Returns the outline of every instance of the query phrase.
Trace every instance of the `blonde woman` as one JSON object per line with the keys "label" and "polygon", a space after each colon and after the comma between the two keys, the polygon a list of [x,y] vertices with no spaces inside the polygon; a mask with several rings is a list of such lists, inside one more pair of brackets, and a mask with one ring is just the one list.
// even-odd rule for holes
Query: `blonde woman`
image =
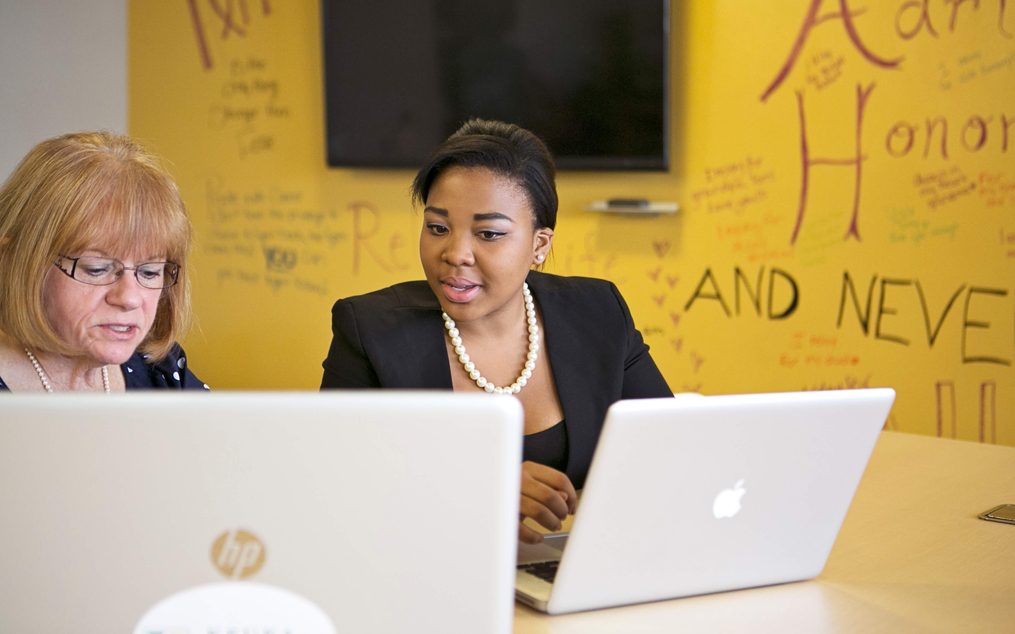
{"label": "blonde woman", "polygon": [[189,370],[186,357],[176,341],[189,328],[191,313],[186,263],[193,232],[177,187],[157,159],[129,137],[99,132],[66,135],[42,142],[30,151],[0,189],[0,391],[33,392],[122,392],[128,389],[208,389]]}

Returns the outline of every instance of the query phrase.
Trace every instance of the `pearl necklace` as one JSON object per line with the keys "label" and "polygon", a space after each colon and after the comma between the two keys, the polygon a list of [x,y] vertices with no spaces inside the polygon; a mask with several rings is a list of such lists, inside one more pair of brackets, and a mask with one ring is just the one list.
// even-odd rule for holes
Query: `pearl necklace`
{"label": "pearl necklace", "polygon": [[488,393],[509,394],[518,393],[526,384],[531,375],[538,357],[539,343],[539,328],[537,324],[532,296],[527,283],[523,283],[523,293],[529,336],[527,359],[519,376],[513,384],[507,387],[497,387],[482,376],[470,359],[466,351],[455,323],[444,311],[442,316],[452,344],[459,359],[470,378],[475,381],[477,385]]}
{"label": "pearl necklace", "polygon": [[[53,393],[54,391],[48,378],[44,370],[39,362],[30,350],[23,348],[34,367],[40,379],[43,386],[48,393]],[[101,370],[103,381],[104,390],[106,394],[111,394],[108,373],[106,366],[102,366]]]}

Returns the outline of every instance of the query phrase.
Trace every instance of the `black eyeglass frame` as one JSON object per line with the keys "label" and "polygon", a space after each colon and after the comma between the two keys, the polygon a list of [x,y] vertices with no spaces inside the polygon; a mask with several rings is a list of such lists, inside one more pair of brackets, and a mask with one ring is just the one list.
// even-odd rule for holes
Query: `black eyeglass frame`
{"label": "black eyeglass frame", "polygon": [[[133,271],[134,276],[139,285],[148,290],[164,290],[177,284],[181,266],[176,263],[167,261],[157,262],[143,262],[131,267],[124,266],[122,262],[112,258],[104,258],[92,256],[84,256],[76,258],[58,254],[58,259],[54,264],[59,270],[72,279],[80,283],[93,286],[111,286],[121,279],[123,272],[128,270]],[[101,283],[90,282],[75,277],[78,261],[87,258],[93,259],[108,260],[117,264],[120,268],[112,281]],[[159,287],[149,287],[138,277],[138,269],[144,265],[159,264],[164,266],[165,278],[172,280],[169,284]],[[62,266],[63,261],[73,262],[70,272]]]}

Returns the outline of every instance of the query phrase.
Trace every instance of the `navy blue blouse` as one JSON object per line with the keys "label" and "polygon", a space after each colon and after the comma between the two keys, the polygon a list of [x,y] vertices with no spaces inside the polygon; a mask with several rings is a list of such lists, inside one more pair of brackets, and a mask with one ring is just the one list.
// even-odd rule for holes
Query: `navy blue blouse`
{"label": "navy blue blouse", "polygon": [[[178,344],[174,344],[166,358],[156,363],[150,363],[143,355],[136,353],[120,366],[124,377],[127,390],[162,389],[200,389],[209,390],[208,386],[199,380],[189,369],[184,351]],[[0,391],[10,391],[1,377],[0,378]]]}

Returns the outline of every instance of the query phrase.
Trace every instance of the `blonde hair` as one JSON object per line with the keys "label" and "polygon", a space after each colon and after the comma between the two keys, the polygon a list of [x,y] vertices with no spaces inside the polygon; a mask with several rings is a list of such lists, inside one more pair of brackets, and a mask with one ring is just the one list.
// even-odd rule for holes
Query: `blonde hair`
{"label": "blonde hair", "polygon": [[177,284],[162,291],[152,328],[137,350],[156,361],[163,359],[176,341],[189,329],[191,318],[189,278],[186,263],[190,250],[193,231],[177,186],[156,157],[131,138],[103,131],[69,134],[44,141],[30,151],[0,189],[0,331],[31,348],[71,356],[76,352],[58,337],[44,315],[43,290],[46,277],[57,272],[54,265],[58,255],[71,255],[88,248],[117,254],[158,254],[181,266]]}

